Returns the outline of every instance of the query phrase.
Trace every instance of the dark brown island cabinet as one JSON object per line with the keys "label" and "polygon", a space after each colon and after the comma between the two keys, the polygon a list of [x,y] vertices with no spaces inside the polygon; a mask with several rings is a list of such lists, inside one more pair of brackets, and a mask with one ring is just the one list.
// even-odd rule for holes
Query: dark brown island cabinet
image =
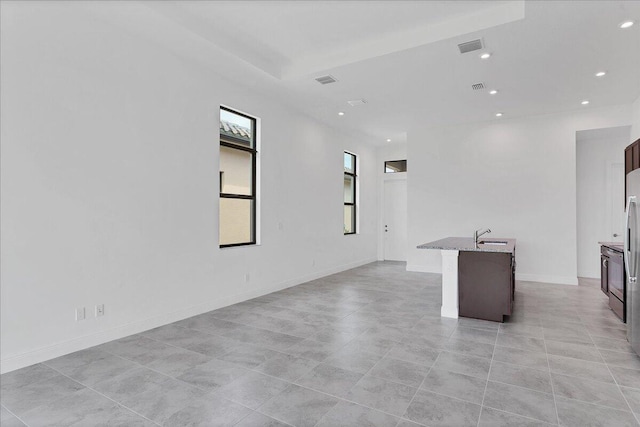
{"label": "dark brown island cabinet", "polygon": [[614,242],[599,242],[601,245],[601,290],[606,295],[609,300],[609,308],[624,322],[626,322],[626,288],[625,271],[623,253],[623,244]]}
{"label": "dark brown island cabinet", "polygon": [[515,244],[512,252],[485,252],[459,251],[458,265],[459,316],[502,322],[505,315],[511,315],[515,296]]}

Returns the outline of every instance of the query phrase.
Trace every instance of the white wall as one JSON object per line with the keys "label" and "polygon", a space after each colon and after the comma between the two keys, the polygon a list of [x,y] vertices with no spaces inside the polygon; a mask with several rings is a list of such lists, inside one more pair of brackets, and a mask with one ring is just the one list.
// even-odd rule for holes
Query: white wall
{"label": "white wall", "polygon": [[449,236],[472,236],[475,229],[489,226],[493,231],[491,237],[512,237],[517,239],[517,275],[519,279],[559,283],[576,284],[576,130],[630,125],[630,106],[591,108],[569,113],[510,119],[446,127],[412,129],[408,135],[408,159],[411,166],[408,183],[409,199],[409,241],[408,270],[441,272],[439,251],[415,249],[416,245]]}
{"label": "white wall", "polygon": [[[249,87],[241,87],[164,49],[93,18],[73,2],[2,2],[1,97],[1,180],[2,208],[1,367],[3,372],[183,318],[376,259],[377,185],[377,153],[360,137],[342,134],[270,99],[261,98]],[[218,123],[221,103],[261,118],[261,246],[218,249]],[[360,155],[360,235],[343,236],[343,150]],[[74,307],[87,307],[88,320],[74,322]],[[93,318],[92,307],[104,302],[106,316]]]}
{"label": "white wall", "polygon": [[392,160],[403,160],[407,158],[407,143],[397,142],[399,143],[388,143],[384,145],[379,146],[377,150],[378,158],[379,163],[378,168],[380,174],[384,176],[384,162]]}
{"label": "white wall", "polygon": [[[576,140],[577,188],[577,275],[581,277],[600,278],[600,247],[597,241],[622,241],[622,237],[614,238],[611,233],[616,232],[621,235],[624,227],[624,148],[630,144],[629,127],[619,127],[578,132]],[[611,168],[614,162],[619,166],[619,182],[614,186]],[[612,215],[617,215],[618,230],[612,230]],[[614,187],[619,190],[619,194],[612,195]]]}
{"label": "white wall", "polygon": [[632,122],[631,137],[631,142],[635,141],[640,138],[640,95],[635,101],[632,106],[632,119],[631,124]]}

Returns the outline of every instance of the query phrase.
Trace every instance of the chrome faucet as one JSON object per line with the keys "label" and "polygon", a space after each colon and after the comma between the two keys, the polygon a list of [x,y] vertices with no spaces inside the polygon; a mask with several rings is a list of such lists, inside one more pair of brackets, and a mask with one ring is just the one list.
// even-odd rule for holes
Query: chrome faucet
{"label": "chrome faucet", "polygon": [[488,227],[487,229],[480,229],[475,231],[474,234],[474,241],[477,246],[479,237],[484,234],[491,233],[491,231]]}

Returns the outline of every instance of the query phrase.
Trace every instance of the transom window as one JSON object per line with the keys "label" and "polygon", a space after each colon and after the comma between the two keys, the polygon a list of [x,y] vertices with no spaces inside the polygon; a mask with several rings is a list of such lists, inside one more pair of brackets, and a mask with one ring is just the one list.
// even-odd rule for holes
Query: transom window
{"label": "transom window", "polygon": [[393,173],[406,172],[407,170],[407,160],[394,160],[392,161],[385,161],[385,173]]}

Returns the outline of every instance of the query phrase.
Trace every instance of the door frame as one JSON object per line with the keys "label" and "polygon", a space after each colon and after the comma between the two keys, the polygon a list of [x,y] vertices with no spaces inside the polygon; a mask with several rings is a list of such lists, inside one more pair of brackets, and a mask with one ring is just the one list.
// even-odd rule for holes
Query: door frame
{"label": "door frame", "polygon": [[[384,206],[385,198],[384,194],[385,184],[388,181],[407,181],[407,172],[399,172],[397,173],[383,173],[380,179],[378,187],[378,199],[380,202],[378,206],[378,261],[384,261],[384,225],[385,217]],[[407,205],[408,203],[408,197],[407,199]],[[407,210],[408,212],[408,205]]]}
{"label": "door frame", "polygon": [[[608,241],[615,241],[623,238],[623,233],[618,237],[614,237],[611,233],[616,230],[612,230],[614,212],[613,211],[614,206],[618,201],[620,206],[619,205],[620,219],[624,218],[626,206],[625,194],[626,186],[625,166],[624,162],[614,161],[607,161],[607,189],[606,187],[607,195],[607,199],[606,201],[607,205],[606,218],[609,229]],[[613,166],[616,165],[622,165],[623,185],[623,197],[617,201],[613,200],[614,179]],[[622,229],[619,232],[624,233]],[[624,223],[620,224],[624,227]]]}

